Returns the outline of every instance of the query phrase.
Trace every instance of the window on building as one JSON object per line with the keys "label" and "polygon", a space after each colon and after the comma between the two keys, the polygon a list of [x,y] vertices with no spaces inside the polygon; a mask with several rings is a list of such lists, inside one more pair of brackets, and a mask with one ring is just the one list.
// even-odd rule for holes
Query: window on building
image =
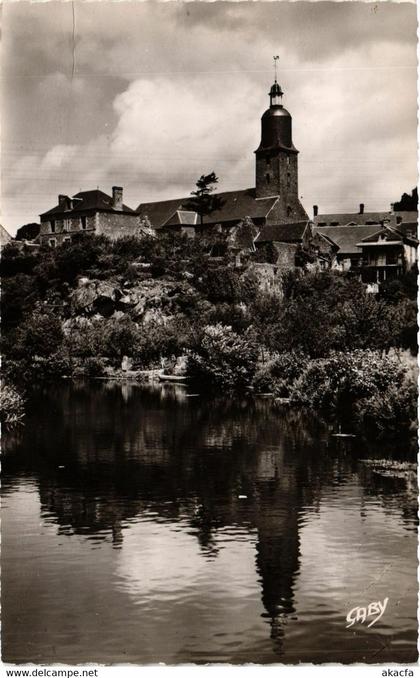
{"label": "window on building", "polygon": [[387,252],[386,257],[386,264],[389,265],[394,265],[398,264],[398,255],[397,251],[390,251],[392,252]]}
{"label": "window on building", "polygon": [[288,204],[287,209],[287,216],[290,217],[292,213],[292,210],[290,206]]}
{"label": "window on building", "polygon": [[56,239],[55,238],[51,238],[50,240],[49,238],[49,243],[50,247],[55,248],[57,243]]}
{"label": "window on building", "polygon": [[55,233],[55,227],[56,225],[54,220],[51,220],[50,225],[52,234],[53,233]]}
{"label": "window on building", "polygon": [[82,216],[81,219],[81,227],[84,231],[87,227],[87,218],[86,216]]}
{"label": "window on building", "polygon": [[270,184],[270,176],[267,172],[266,176],[265,174],[266,182],[267,185]]}
{"label": "window on building", "polygon": [[70,237],[66,237],[63,239],[63,243],[69,243],[71,242],[71,238]]}
{"label": "window on building", "polygon": [[290,188],[291,182],[291,176],[289,171],[287,174],[287,188]]}

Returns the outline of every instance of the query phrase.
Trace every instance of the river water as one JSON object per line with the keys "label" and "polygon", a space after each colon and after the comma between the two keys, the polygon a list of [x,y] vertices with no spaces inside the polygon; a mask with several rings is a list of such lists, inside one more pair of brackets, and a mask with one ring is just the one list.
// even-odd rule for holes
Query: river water
{"label": "river water", "polygon": [[[408,449],[369,447],[360,440],[333,438],[331,429],[314,416],[280,408],[267,399],[227,398],[209,399],[176,385],[139,386],[114,382],[62,383],[40,391],[31,399],[25,427],[4,435],[3,450],[2,565],[2,654],[4,662],[67,663],[184,663],[411,662],[417,660],[416,485],[414,472],[383,470],[365,460],[409,459]],[[347,628],[346,616],[350,609],[389,598],[383,617],[368,629],[371,618]]]}

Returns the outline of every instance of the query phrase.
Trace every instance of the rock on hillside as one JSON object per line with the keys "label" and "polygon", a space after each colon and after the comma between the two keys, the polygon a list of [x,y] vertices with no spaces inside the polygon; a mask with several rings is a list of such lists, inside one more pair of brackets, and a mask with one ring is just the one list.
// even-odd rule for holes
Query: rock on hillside
{"label": "rock on hillside", "polygon": [[160,314],[165,315],[171,315],[178,310],[179,303],[184,299],[187,304],[188,297],[197,293],[188,282],[168,279],[148,279],[134,282],[126,282],[121,285],[112,281],[91,280],[87,278],[81,278],[76,289],[71,294],[71,305],[73,313],[90,317],[99,314],[105,317],[110,317],[119,312],[128,313],[133,319],[147,322]]}

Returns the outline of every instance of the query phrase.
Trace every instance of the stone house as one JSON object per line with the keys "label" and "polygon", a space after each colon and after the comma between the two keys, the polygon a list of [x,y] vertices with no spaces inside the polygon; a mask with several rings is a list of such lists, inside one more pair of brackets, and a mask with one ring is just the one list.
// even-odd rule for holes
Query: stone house
{"label": "stone house", "polygon": [[112,190],[112,197],[99,190],[86,191],[80,192],[73,196],[59,195],[57,205],[40,216],[40,231],[38,237],[40,244],[54,247],[70,241],[76,234],[85,233],[103,234],[113,239],[126,235],[136,235],[141,224],[138,214],[123,203],[123,188],[114,186]]}

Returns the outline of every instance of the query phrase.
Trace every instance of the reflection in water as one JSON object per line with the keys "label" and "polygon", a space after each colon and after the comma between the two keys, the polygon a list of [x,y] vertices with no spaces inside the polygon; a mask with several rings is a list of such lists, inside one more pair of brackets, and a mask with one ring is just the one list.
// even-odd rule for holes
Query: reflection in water
{"label": "reflection in water", "polygon": [[[11,516],[15,502],[38,493],[42,526],[36,539],[28,540],[26,558],[38,558],[43,591],[42,612],[51,618],[52,629],[34,645],[34,613],[30,610],[18,618],[10,611],[14,596],[24,584],[23,574],[15,564],[26,540],[17,545],[4,529],[3,655],[7,660],[178,662],[377,661],[378,630],[358,641],[345,630],[346,604],[366,586],[375,594],[376,562],[392,555],[382,544],[402,543],[402,551],[380,584],[391,590],[402,577],[407,583],[405,598],[393,601],[405,613],[395,621],[395,644],[386,629],[387,643],[381,661],[410,661],[416,657],[415,549],[416,499],[408,479],[376,475],[362,460],[385,454],[354,441],[333,439],[324,423],[306,413],[278,409],[267,400],[190,397],[187,388],[167,385],[145,387],[107,382],[87,386],[83,383],[58,385],[34,397],[26,427],[6,438],[4,445],[4,520],[22,532],[27,517]],[[69,643],[72,633],[61,618],[69,604],[69,589],[80,604],[97,588],[105,599],[92,606],[105,628],[109,607],[113,610],[108,630],[113,640],[104,645],[98,630],[76,611],[74,626],[85,630],[76,643]],[[360,569],[344,568],[343,558],[362,544],[372,561]],[[329,657],[319,649],[328,637]]]}

